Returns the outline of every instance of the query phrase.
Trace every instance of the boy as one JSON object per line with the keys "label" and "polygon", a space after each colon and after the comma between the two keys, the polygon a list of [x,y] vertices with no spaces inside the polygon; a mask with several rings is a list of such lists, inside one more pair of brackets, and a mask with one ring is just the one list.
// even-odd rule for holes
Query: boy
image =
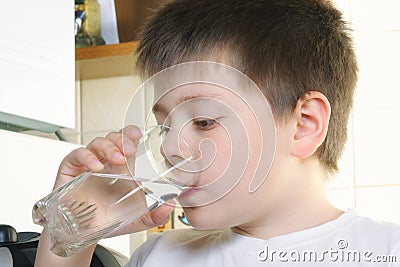
{"label": "boy", "polygon": [[[400,260],[400,226],[379,222],[360,216],[353,210],[344,212],[332,206],[324,196],[324,183],[337,169],[337,164],[346,140],[346,128],[356,82],[357,66],[351,40],[340,14],[329,2],[320,0],[244,0],[209,0],[189,1],[179,0],[167,4],[148,22],[137,50],[137,66],[144,78],[176,64],[198,60],[220,62],[240,70],[254,81],[270,104],[275,120],[275,151],[272,164],[267,177],[255,191],[249,189],[260,152],[256,154],[262,138],[257,135],[256,121],[232,92],[211,88],[175,90],[159,101],[153,112],[160,123],[174,124],[177,118],[176,99],[211,99],[230,107],[239,118],[247,118],[249,122],[244,127],[248,136],[248,142],[243,144],[250,152],[247,165],[240,180],[222,196],[215,201],[184,208],[192,227],[205,230],[175,230],[152,236],[132,256],[129,266],[253,266],[292,264],[298,266],[320,265],[377,266],[396,266]],[[135,154],[135,145],[141,133],[134,127],[126,127],[123,145],[121,133],[111,133],[105,138],[97,138],[84,149],[75,150],[65,158],[60,167],[56,187],[83,171],[101,171],[105,162],[123,166],[125,157]],[[229,160],[229,152],[224,152],[223,125],[218,118],[209,115],[201,117],[188,115],[191,127],[181,124],[184,138],[210,137],[218,148],[215,160],[222,167]],[[36,266],[88,266],[93,250],[93,246],[67,259],[60,259],[49,253],[49,239],[45,230],[40,242]],[[172,207],[164,206],[134,223],[126,232],[139,231],[165,222]],[[243,89],[240,96],[243,100],[251,99],[256,91]],[[213,183],[212,179],[202,183]],[[164,151],[166,156],[173,152]]]}

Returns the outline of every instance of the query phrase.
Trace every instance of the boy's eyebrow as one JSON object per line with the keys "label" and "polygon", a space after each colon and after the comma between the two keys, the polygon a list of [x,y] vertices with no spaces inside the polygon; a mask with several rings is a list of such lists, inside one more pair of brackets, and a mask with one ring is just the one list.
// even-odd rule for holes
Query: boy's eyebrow
{"label": "boy's eyebrow", "polygon": [[[220,97],[220,95],[216,94],[197,94],[193,95],[189,95],[178,98],[174,105],[175,106],[187,101],[190,100],[201,98],[209,98],[213,99],[215,97]],[[153,105],[152,111],[153,113],[163,111],[165,111],[165,109],[161,104],[157,103]]]}

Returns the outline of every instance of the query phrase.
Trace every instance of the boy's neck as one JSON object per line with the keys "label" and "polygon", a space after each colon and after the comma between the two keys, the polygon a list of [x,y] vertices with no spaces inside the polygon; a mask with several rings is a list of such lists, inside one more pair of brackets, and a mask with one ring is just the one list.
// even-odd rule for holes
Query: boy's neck
{"label": "boy's neck", "polygon": [[241,226],[231,228],[235,232],[242,235],[254,237],[266,240],[273,237],[292,233],[315,227],[334,220],[338,218],[344,212],[326,202],[326,207],[321,207],[323,206],[312,208],[308,208],[304,210],[287,210],[283,211],[279,214],[276,214],[274,219],[270,220],[268,224],[251,227]]}
{"label": "boy's neck", "polygon": [[283,198],[275,200],[277,204],[264,211],[265,216],[259,218],[250,224],[243,225],[231,228],[233,231],[243,235],[256,237],[262,239],[268,239],[277,236],[291,233],[315,227],[336,219],[340,216],[343,212],[332,205],[328,200],[325,194],[325,173],[322,169],[318,170],[314,164],[310,162],[309,171],[304,169],[306,164],[303,161],[302,168],[306,171],[300,172],[308,174],[303,177],[298,176],[289,178],[288,186],[280,189],[287,193]]}

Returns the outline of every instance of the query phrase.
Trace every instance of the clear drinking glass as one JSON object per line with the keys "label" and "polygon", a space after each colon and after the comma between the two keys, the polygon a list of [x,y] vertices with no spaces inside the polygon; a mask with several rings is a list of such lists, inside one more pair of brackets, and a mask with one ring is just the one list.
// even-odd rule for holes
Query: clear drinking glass
{"label": "clear drinking glass", "polygon": [[[139,142],[135,158],[127,161],[127,165],[124,172],[119,169],[110,171],[110,173],[100,173],[84,172],[66,184],[58,188],[35,204],[32,211],[33,222],[42,226],[50,233],[52,245],[51,251],[60,256],[66,257],[102,239],[110,236],[115,232],[139,218],[146,213],[164,204],[169,200],[176,198],[181,192],[188,188],[181,182],[177,182],[181,167],[192,160],[192,156],[180,158],[172,164],[164,158],[159,156],[166,126],[155,126],[143,134]],[[145,177],[131,174],[129,167],[133,166],[139,158],[143,156],[149,158],[152,166],[156,165],[157,170],[153,176],[149,174]],[[165,162],[159,162],[163,158]]]}

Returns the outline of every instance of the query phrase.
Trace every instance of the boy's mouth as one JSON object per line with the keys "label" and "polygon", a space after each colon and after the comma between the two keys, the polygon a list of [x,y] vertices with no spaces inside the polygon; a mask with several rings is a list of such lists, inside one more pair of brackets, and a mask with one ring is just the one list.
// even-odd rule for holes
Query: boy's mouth
{"label": "boy's mouth", "polygon": [[199,188],[195,187],[188,187],[185,189],[179,194],[178,199],[178,200],[182,206],[192,206],[197,204],[198,206],[198,203],[192,203],[195,202],[195,197],[194,199],[195,194],[199,191]]}

